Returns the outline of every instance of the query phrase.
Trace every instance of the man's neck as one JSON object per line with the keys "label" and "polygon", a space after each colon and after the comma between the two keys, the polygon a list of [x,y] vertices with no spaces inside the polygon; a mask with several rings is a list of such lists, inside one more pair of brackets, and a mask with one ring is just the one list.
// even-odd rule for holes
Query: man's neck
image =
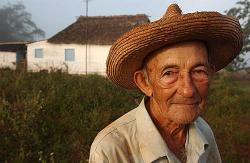
{"label": "man's neck", "polygon": [[146,107],[151,118],[158,129],[160,133],[165,141],[168,147],[177,157],[183,161],[182,156],[185,149],[186,135],[187,135],[188,127],[187,125],[183,125],[177,124],[170,120],[166,117],[160,112],[158,107],[157,104],[156,104],[148,99],[146,102]]}
{"label": "man's neck", "polygon": [[186,134],[187,125],[179,124],[177,124],[170,120],[168,117],[164,116],[164,113],[161,112],[158,106],[153,100],[149,99],[146,102],[146,107],[149,114],[151,118],[157,127],[159,129],[163,132],[165,136],[172,137],[174,137],[180,134],[181,133],[186,133],[183,135],[187,135]]}

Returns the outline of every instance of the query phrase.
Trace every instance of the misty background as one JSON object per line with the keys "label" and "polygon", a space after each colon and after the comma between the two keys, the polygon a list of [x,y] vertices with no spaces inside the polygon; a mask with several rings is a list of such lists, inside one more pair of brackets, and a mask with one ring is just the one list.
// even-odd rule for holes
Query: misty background
{"label": "misty background", "polygon": [[[86,15],[86,0],[17,0],[0,0],[0,8],[3,8],[5,6],[10,6],[14,4],[23,4],[23,11],[27,12],[28,16],[26,17],[30,17],[31,22],[28,22],[32,25],[27,28],[28,30],[26,35],[21,36],[19,40],[40,40],[47,39],[51,37],[65,28],[76,21],[78,17],[82,15]],[[138,0],[125,0],[121,1],[115,0],[88,0],[88,16],[99,16],[122,15],[127,15],[144,14],[148,15],[150,20],[154,21],[160,18],[165,12],[167,7],[172,3],[178,3],[184,13],[199,11],[216,11],[226,15],[227,11],[236,6],[236,3],[240,0],[184,0]],[[14,33],[17,29],[8,30],[8,28],[4,29],[4,14],[1,18],[2,20],[0,30],[9,32],[0,32],[10,35],[7,33]],[[247,61],[247,66],[250,66],[250,56],[248,52],[244,57],[245,61]],[[29,38],[28,33],[32,33],[34,39],[20,39],[23,38]],[[21,22],[25,21],[21,19],[19,24],[13,25],[17,27],[22,26]],[[0,36],[4,39],[4,34]]]}

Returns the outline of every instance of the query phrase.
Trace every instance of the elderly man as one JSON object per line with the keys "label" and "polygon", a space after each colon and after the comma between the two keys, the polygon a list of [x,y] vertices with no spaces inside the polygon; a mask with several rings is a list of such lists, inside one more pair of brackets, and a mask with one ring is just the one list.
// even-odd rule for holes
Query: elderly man
{"label": "elderly man", "polygon": [[214,163],[221,162],[220,156],[213,133],[209,126],[200,116],[204,108],[208,91],[209,83],[214,72],[219,70],[227,65],[240,51],[242,47],[242,35],[240,26],[237,20],[230,17],[224,16],[216,12],[199,12],[187,14],[181,14],[181,11],[177,4],[171,4],[165,15],[160,20],[150,23],[142,25],[128,32],[115,42],[110,51],[107,62],[107,73],[109,78],[115,83],[125,88],[138,88],[146,95],[138,107],[123,116],[111,124],[99,133],[91,147],[89,162],[104,163],[118,163],[176,163],[180,162],[197,163]]}

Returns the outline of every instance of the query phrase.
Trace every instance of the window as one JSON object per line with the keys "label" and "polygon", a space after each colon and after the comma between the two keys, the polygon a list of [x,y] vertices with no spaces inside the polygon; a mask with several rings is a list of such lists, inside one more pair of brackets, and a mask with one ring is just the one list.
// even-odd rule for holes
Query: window
{"label": "window", "polygon": [[75,61],[75,50],[73,49],[65,49],[65,61]]}
{"label": "window", "polygon": [[37,49],[35,49],[35,58],[43,58],[43,49],[41,48]]}

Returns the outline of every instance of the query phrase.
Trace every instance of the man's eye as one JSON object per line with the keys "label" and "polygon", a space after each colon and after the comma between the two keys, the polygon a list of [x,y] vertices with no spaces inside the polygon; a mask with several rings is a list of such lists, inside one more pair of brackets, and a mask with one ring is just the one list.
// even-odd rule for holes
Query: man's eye
{"label": "man's eye", "polygon": [[197,70],[193,70],[192,73],[192,78],[197,81],[207,81],[208,79],[208,72],[206,70],[200,69],[195,69]]}
{"label": "man's eye", "polygon": [[164,76],[171,76],[176,74],[178,72],[176,71],[169,70],[165,72],[164,71]]}

